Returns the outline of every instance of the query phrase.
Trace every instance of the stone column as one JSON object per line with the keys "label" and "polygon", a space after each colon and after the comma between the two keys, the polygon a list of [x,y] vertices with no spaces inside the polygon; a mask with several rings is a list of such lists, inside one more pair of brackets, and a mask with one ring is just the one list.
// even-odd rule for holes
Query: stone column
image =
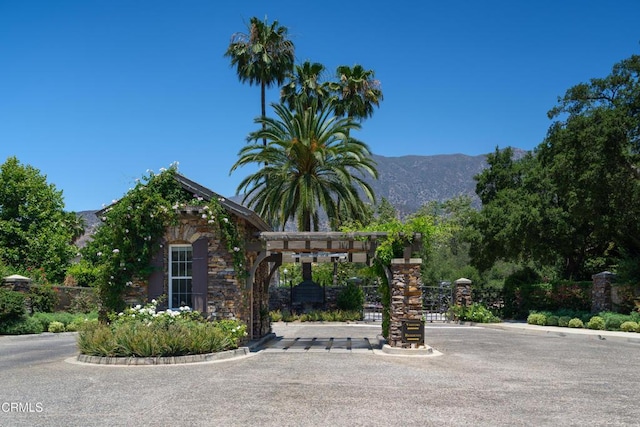
{"label": "stone column", "polygon": [[611,290],[611,285],[615,278],[615,274],[608,271],[602,272],[592,276],[593,283],[592,290],[592,302],[591,313],[597,313],[603,311],[609,311],[612,309]]}
{"label": "stone column", "polygon": [[473,302],[471,288],[472,281],[468,279],[464,278],[460,278],[454,282],[455,287],[454,292],[454,304],[459,305],[465,307],[472,305]]}
{"label": "stone column", "polygon": [[[391,263],[391,271],[392,279],[390,284],[391,298],[391,316],[388,342],[391,347],[409,348],[421,346],[424,346],[424,324],[422,320],[422,287],[420,269],[422,260],[418,258],[412,258],[410,259],[394,259]],[[409,339],[405,339],[406,326],[415,327],[419,321],[422,335],[422,340]]]}

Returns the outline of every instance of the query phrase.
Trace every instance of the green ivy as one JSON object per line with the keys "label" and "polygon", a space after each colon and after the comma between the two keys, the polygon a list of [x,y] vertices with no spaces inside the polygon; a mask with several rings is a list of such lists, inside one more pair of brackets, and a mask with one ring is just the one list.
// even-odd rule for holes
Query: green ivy
{"label": "green ivy", "polygon": [[124,307],[123,295],[125,291],[135,280],[146,279],[152,272],[152,257],[161,249],[161,241],[167,227],[178,223],[180,209],[189,206],[202,206],[204,211],[203,216],[213,226],[217,226],[224,238],[228,249],[233,256],[235,270],[239,277],[244,276],[244,253],[237,226],[217,199],[205,202],[202,196],[192,194],[184,189],[176,179],[177,166],[173,165],[168,169],[163,169],[157,174],[150,171],[121,199],[113,203],[101,212],[101,219],[103,223],[94,234],[93,239],[83,251],[83,258],[95,268],[96,278],[95,284],[104,311],[122,311]]}

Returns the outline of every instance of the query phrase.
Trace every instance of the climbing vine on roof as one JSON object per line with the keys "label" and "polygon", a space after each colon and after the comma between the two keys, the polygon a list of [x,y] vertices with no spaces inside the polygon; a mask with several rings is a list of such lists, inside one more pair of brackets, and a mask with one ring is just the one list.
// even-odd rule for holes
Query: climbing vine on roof
{"label": "climbing vine on roof", "polygon": [[228,213],[216,198],[208,201],[200,195],[191,193],[183,188],[176,178],[177,165],[175,164],[157,173],[149,171],[119,200],[115,201],[99,213],[102,224],[93,236],[92,240],[82,252],[85,263],[97,268],[98,274],[96,285],[104,311],[121,311],[124,307],[123,297],[127,288],[137,280],[146,280],[152,272],[152,257],[161,249],[162,239],[167,226],[177,224],[180,210],[187,206],[202,206],[202,216],[210,225],[218,227],[234,260],[234,265],[237,273],[243,273],[244,252],[235,221],[230,220]]}

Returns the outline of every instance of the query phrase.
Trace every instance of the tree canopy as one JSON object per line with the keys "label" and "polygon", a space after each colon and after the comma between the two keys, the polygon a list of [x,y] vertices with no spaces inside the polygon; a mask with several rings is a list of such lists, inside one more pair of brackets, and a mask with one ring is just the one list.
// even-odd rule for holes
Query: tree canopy
{"label": "tree canopy", "polygon": [[[238,192],[245,191],[245,199],[252,208],[275,227],[284,227],[287,221],[296,219],[300,231],[318,231],[321,209],[325,212],[330,220],[339,217],[342,208],[348,210],[350,218],[356,219],[367,214],[366,206],[358,191],[373,203],[374,197],[372,189],[364,179],[364,173],[377,178],[375,164],[366,144],[348,136],[348,130],[360,128],[352,119],[335,117],[330,106],[319,107],[315,101],[306,109],[299,100],[293,112],[281,103],[273,106],[278,118],[259,118],[255,120],[263,128],[250,134],[248,140],[254,142],[240,149],[238,161],[233,165],[231,172],[242,166],[264,162],[264,167],[243,179],[238,187]],[[263,138],[269,142],[266,147],[255,142]]]}
{"label": "tree canopy", "polygon": [[623,257],[640,258],[640,226],[637,220],[640,216],[639,132],[640,128],[640,57],[635,55],[614,65],[611,75],[571,87],[548,115],[557,120],[551,125],[544,141],[528,156],[515,161],[511,149],[498,150],[488,157],[489,168],[477,176],[477,192],[484,204],[475,224],[481,235],[472,249],[473,261],[479,267],[486,268],[499,259],[555,265],[560,276],[568,278],[589,278],[591,274],[616,266]]}
{"label": "tree canopy", "polygon": [[57,190],[55,186],[47,183],[46,176],[41,174],[39,170],[29,165],[22,165],[16,157],[10,157],[0,168],[0,259],[3,263],[27,274],[30,269],[43,269],[48,280],[61,281],[72,257],[76,254],[77,248],[72,244],[73,230],[71,225],[76,214],[65,212],[62,191]]}

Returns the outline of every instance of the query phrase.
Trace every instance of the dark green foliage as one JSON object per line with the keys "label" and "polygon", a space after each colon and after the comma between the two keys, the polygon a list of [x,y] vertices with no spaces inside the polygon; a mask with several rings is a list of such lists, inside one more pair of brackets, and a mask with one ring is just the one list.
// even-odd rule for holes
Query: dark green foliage
{"label": "dark green foliage", "polygon": [[32,285],[28,294],[31,304],[31,312],[42,312],[49,313],[55,310],[59,297],[57,293],[52,286],[48,284],[42,285]]}
{"label": "dark green foliage", "polygon": [[25,312],[25,298],[23,293],[4,289],[0,289],[0,323],[21,319]]}
{"label": "dark green foliage", "polygon": [[472,249],[474,265],[484,270],[498,260],[508,260],[554,267],[561,278],[575,280],[588,280],[592,275],[619,264],[634,284],[639,281],[637,262],[633,265],[628,260],[637,260],[640,253],[640,176],[638,172],[640,147],[640,107],[638,103],[640,88],[640,56],[634,55],[614,65],[610,75],[604,78],[595,78],[569,89],[556,107],[549,112],[549,117],[556,120],[551,126],[545,139],[532,154],[516,161],[508,148],[488,156],[489,168],[477,176],[477,192],[483,203],[482,210],[474,222],[480,236]]}
{"label": "dark green foliage", "polygon": [[80,318],[84,319],[84,315],[80,316],[65,312],[58,312],[52,313],[38,312],[33,314],[32,318],[38,321],[42,326],[43,330],[48,330],[51,323],[56,322],[62,323],[65,326],[71,323]]}
{"label": "dark green foliage", "polygon": [[352,282],[348,282],[346,286],[338,293],[336,301],[338,308],[342,310],[351,311],[361,311],[363,307],[364,301],[364,292],[357,284]]}
{"label": "dark green foliage", "polygon": [[624,322],[633,320],[631,316],[613,312],[601,312],[597,315],[603,319],[604,319],[607,330],[619,330],[621,326]]}
{"label": "dark green foliage", "polygon": [[546,325],[549,326],[559,326],[559,317],[555,315],[551,315],[547,317],[546,321]]}
{"label": "dark green foliage", "polygon": [[550,311],[567,310],[572,313],[579,312],[588,312],[591,307],[591,292],[592,282],[558,281],[547,283],[540,283],[538,275],[534,270],[527,268],[511,275],[505,281],[504,288],[505,302],[504,313],[505,317],[525,318],[529,312],[545,310]]}
{"label": "dark green foliage", "polygon": [[37,320],[29,316],[23,316],[20,318],[14,319],[2,322],[0,322],[0,335],[11,335],[34,334],[41,334],[44,330],[41,323]]}

